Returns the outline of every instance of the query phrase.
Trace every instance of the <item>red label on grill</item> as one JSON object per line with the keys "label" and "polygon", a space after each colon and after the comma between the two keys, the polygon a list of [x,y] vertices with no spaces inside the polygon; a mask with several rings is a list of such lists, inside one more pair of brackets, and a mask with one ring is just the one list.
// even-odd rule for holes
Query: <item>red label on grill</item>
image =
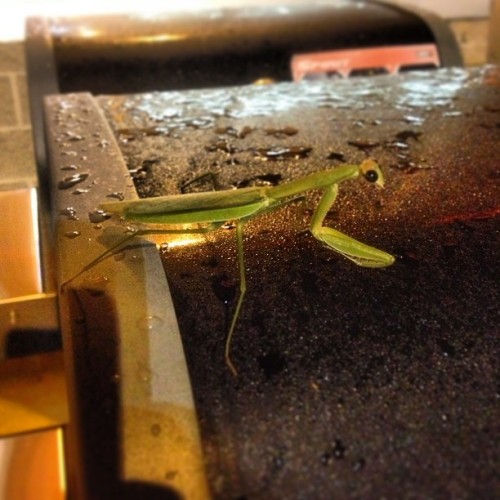
{"label": "red label on grill", "polygon": [[299,81],[303,79],[312,79],[395,73],[409,70],[435,68],[441,66],[437,47],[433,44],[397,46],[328,51],[293,55],[291,62],[293,81]]}

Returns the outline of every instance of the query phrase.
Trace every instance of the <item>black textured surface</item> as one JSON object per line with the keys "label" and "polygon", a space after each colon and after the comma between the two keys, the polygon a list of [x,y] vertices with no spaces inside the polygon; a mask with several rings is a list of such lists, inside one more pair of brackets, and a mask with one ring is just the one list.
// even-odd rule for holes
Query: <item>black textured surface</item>
{"label": "black textured surface", "polygon": [[[496,67],[469,71],[452,70],[368,80],[133,96],[122,98],[100,98],[144,196],[231,185],[276,183],[343,162],[359,162],[368,154],[382,163],[387,180],[384,192],[356,182],[345,183],[326,223],[398,256],[394,266],[384,269],[362,269],[323,247],[306,231],[318,194],[247,224],[245,242],[248,289],[233,345],[233,358],[240,374],[234,379],[223,362],[223,343],[238,284],[234,230],[223,229],[208,236],[204,244],[171,246],[164,251],[164,263],[178,314],[194,388],[211,486],[216,498],[496,498],[499,494],[499,320],[498,307],[500,76]],[[189,183],[210,171],[214,175]]]}

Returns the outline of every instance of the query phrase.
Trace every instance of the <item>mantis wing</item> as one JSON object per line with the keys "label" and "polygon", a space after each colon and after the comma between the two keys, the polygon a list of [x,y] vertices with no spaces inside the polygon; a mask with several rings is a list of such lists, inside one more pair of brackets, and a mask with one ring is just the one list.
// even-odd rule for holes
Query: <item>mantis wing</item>
{"label": "mantis wing", "polygon": [[264,188],[245,188],[244,189],[182,194],[129,201],[104,203],[99,205],[102,210],[121,215],[124,219],[141,223],[164,224],[189,224],[222,222],[237,220],[257,214],[268,206],[271,200],[266,196]]}

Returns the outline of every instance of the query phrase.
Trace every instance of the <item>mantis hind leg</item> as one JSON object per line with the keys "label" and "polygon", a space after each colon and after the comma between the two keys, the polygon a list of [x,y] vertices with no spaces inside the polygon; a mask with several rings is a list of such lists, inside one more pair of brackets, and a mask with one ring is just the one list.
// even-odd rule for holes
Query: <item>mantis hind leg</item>
{"label": "mantis hind leg", "polygon": [[332,228],[327,227],[322,225],[329,210],[335,201],[338,193],[338,184],[333,184],[326,189],[313,215],[310,230],[314,237],[325,244],[333,250],[347,258],[356,264],[365,267],[385,267],[393,264],[395,260],[393,256],[383,251],[360,242]]}
{"label": "mantis hind leg", "polygon": [[[243,302],[247,287],[244,257],[243,234],[243,225],[254,217],[252,216],[240,219],[236,223],[237,248],[240,279],[239,294],[238,299],[229,330],[226,338],[225,349],[225,360],[228,367],[233,375],[237,376],[237,371],[231,359],[230,353],[232,340],[234,335],[234,332]],[[283,200],[276,200],[265,209],[260,212],[259,215],[265,214],[281,208],[287,205],[303,199],[302,195]]]}
{"label": "mantis hind leg", "polygon": [[64,282],[61,286],[61,292],[63,292],[67,285],[76,279],[84,273],[92,268],[108,256],[114,253],[117,249],[136,236],[138,233],[134,232],[121,239],[118,243],[114,244],[84,266],[82,268],[78,273],[69,279]]}
{"label": "mantis hind leg", "polygon": [[138,236],[146,236],[152,234],[204,234],[215,230],[222,226],[224,222],[215,222],[205,226],[188,230],[182,229],[141,229],[134,231],[123,238],[115,244],[108,248],[103,252],[84,266],[76,275],[64,282],[61,286],[61,292],[71,282],[93,267],[104,259],[113,254],[121,247],[134,238]]}

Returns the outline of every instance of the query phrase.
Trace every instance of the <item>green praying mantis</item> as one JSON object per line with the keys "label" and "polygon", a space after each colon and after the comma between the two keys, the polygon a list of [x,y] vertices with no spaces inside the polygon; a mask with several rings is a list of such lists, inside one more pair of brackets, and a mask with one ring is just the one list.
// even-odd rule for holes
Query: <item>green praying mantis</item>
{"label": "green praying mantis", "polygon": [[237,371],[231,359],[231,343],[246,291],[247,287],[244,257],[243,236],[243,225],[258,216],[280,208],[303,197],[304,192],[317,189],[323,193],[312,217],[309,230],[314,237],[331,249],[363,267],[375,268],[388,266],[394,263],[394,257],[383,251],[360,242],[332,228],[322,225],[337,196],[339,185],[345,181],[360,178],[383,188],[384,179],[378,164],[373,159],[367,159],[359,165],[342,165],[335,168],[317,172],[289,182],[274,186],[250,187],[232,190],[192,193],[129,201],[122,201],[102,203],[99,208],[107,212],[118,215],[125,221],[141,224],[172,225],[187,225],[181,229],[167,229],[140,228],[107,250],[87,265],[82,272],[122,245],[132,237],[151,234],[183,234],[206,233],[216,230],[229,222],[235,223],[239,272],[240,279],[239,294],[225,343],[225,362],[232,373],[236,375]]}

